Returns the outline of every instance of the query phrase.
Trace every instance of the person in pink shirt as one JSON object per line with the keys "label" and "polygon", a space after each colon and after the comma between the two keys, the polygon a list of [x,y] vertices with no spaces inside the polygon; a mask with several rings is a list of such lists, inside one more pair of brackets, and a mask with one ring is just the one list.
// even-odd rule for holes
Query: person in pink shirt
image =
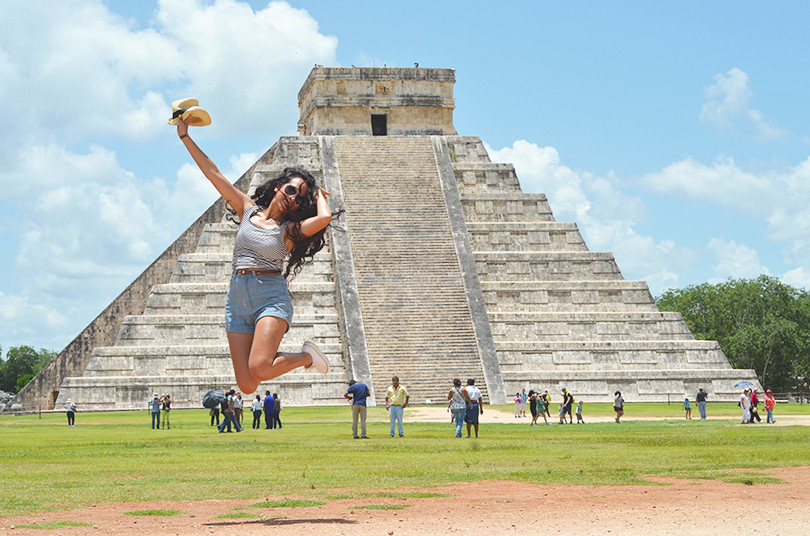
{"label": "person in pink shirt", "polygon": [[775,420],[773,416],[773,410],[776,402],[771,390],[769,389],[765,391],[764,403],[767,415],[766,422],[769,423],[775,423]]}

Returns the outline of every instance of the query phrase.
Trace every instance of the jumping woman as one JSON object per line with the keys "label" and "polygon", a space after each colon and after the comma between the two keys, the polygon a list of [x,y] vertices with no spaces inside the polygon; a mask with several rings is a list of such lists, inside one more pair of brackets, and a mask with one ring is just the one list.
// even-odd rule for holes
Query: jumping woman
{"label": "jumping woman", "polygon": [[[282,338],[288,330],[293,314],[292,300],[287,287],[286,277],[299,271],[324,245],[324,233],[332,218],[325,190],[318,188],[312,175],[301,168],[288,168],[277,178],[259,187],[252,198],[234,187],[188,135],[188,123],[179,118],[176,132],[199,168],[231,207],[242,217],[235,243],[232,265],[233,270],[226,302],[226,331],[237,384],[242,393],[254,393],[260,383],[302,367],[326,374],[330,368],[327,359],[312,342],[306,341],[299,353],[278,352]],[[284,261],[289,257],[283,276]]]}

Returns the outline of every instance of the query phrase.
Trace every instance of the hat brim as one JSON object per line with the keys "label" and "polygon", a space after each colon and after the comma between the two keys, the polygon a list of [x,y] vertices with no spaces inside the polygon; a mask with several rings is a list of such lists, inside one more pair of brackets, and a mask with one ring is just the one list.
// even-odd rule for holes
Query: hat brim
{"label": "hat brim", "polygon": [[[187,122],[189,126],[206,126],[212,123],[210,116],[206,110],[198,106],[192,106],[185,111],[181,116],[183,120]],[[178,118],[173,117],[168,120],[169,125],[176,125],[178,122]]]}

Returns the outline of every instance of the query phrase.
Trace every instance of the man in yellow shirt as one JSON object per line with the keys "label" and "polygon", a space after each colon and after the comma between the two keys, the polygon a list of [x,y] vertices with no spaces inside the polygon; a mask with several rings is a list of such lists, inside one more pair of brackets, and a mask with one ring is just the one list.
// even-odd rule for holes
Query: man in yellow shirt
{"label": "man in yellow shirt", "polygon": [[387,409],[389,413],[390,425],[390,437],[394,437],[395,425],[398,421],[398,429],[399,437],[404,437],[403,422],[403,409],[408,406],[409,398],[407,390],[399,384],[399,378],[395,375],[392,379],[392,385],[387,388],[385,401]]}

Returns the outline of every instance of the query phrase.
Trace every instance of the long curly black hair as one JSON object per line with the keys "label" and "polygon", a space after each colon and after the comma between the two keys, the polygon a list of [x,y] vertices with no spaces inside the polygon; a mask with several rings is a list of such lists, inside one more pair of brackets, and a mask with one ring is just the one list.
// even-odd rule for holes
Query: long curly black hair
{"label": "long curly black hair", "polygon": [[[324,247],[326,227],[309,237],[301,235],[301,222],[317,214],[316,197],[322,195],[313,175],[302,168],[290,167],[284,169],[281,175],[257,188],[252,198],[261,209],[267,209],[276,193],[276,188],[280,189],[286,184],[296,177],[301,178],[307,185],[306,194],[296,196],[297,210],[286,212],[284,221],[290,221],[288,229],[289,235],[295,245],[289,255],[284,275],[285,279],[292,274],[292,279],[300,272],[304,264],[312,261],[315,254]],[[341,210],[332,214],[333,219],[339,216]]]}

